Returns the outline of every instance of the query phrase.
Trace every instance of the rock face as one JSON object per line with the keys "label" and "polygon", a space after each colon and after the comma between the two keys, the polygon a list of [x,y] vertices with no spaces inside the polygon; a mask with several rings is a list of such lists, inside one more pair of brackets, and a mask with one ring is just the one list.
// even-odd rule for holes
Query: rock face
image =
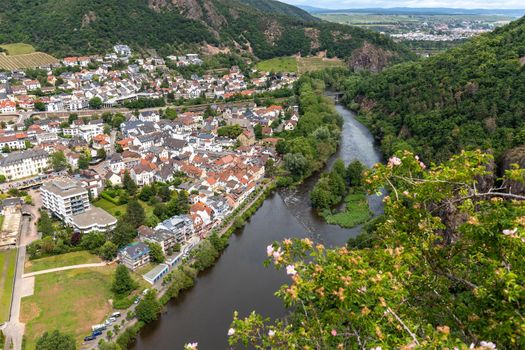
{"label": "rock face", "polygon": [[389,51],[385,50],[367,42],[365,42],[362,47],[354,51],[349,59],[349,66],[355,71],[363,71],[365,70],[373,72],[378,72],[382,70],[389,65],[390,58],[394,55]]}
{"label": "rock face", "polygon": [[[503,157],[501,167],[502,173],[506,170],[510,169],[512,164],[518,164],[521,168],[525,168],[525,145],[512,149],[506,152]],[[525,184],[521,183],[517,181],[505,181],[504,186],[512,193],[520,195],[525,195]]]}

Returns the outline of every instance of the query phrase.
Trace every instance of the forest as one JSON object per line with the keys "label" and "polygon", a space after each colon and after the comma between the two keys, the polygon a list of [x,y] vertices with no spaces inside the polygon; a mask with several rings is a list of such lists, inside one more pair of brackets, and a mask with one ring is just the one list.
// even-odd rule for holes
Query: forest
{"label": "forest", "polygon": [[525,83],[525,19],[523,18],[488,34],[479,36],[464,44],[428,59],[393,66],[378,74],[363,73],[342,78],[341,71],[336,74],[337,86],[346,92],[346,102],[351,108],[359,111],[359,116],[367,125],[380,143],[385,154],[390,155],[401,149],[412,150],[428,161],[445,161],[460,150],[480,148],[491,151],[498,157],[509,149],[523,144],[525,140]]}

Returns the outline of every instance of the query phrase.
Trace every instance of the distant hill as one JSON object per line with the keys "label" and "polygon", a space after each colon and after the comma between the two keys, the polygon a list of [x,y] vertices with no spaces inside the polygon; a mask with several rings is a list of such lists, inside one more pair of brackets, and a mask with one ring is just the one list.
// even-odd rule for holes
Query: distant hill
{"label": "distant hill", "polygon": [[311,14],[332,13],[368,13],[375,14],[398,15],[502,15],[515,17],[517,18],[525,15],[525,9],[474,9],[452,8],[415,8],[405,7],[383,8],[360,8],[338,9],[330,9],[307,6],[298,6]]}
{"label": "distant hill", "polygon": [[271,0],[65,0],[2,0],[0,4],[0,43],[24,42],[32,44],[36,49],[62,57],[69,55],[102,53],[117,43],[127,44],[136,50],[156,49],[159,54],[169,54],[205,48],[234,50],[252,54],[261,59],[297,54],[307,55],[326,50],[328,56],[348,58],[354,67],[375,70],[388,64],[413,57],[409,51],[386,37],[363,29],[320,21],[299,8]]}
{"label": "distant hill", "polygon": [[525,144],[525,17],[492,32],[475,38],[455,48],[422,61],[398,65],[385,70],[379,74],[360,78],[352,77],[346,81],[345,86],[349,99],[360,104],[360,114],[380,142],[386,154],[391,154],[400,149],[412,149],[428,160],[442,161],[461,150],[474,148],[491,149],[498,157],[511,148]]}

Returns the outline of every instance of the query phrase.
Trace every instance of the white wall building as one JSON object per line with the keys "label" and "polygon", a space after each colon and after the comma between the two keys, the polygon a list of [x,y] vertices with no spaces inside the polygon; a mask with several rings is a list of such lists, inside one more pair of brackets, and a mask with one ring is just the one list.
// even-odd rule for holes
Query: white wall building
{"label": "white wall building", "polygon": [[0,175],[4,175],[9,180],[14,180],[32,176],[43,172],[49,165],[49,155],[45,150],[37,149],[33,149],[29,150],[10,153],[4,158],[0,160]]}

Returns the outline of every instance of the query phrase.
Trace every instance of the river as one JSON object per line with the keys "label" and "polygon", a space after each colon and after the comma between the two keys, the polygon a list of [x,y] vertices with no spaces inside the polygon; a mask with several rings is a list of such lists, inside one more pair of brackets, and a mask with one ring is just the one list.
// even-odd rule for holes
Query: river
{"label": "river", "polygon": [[[300,238],[309,237],[328,246],[339,246],[358,233],[361,228],[345,229],[324,223],[311,209],[309,203],[309,193],[318,178],[314,176],[296,189],[277,192],[270,196],[243,228],[239,230],[230,238],[229,245],[214,266],[199,276],[194,287],[169,303],[159,320],[148,325],[143,329],[131,349],[136,350],[180,350],[187,342],[198,342],[200,350],[228,349],[227,332],[236,309],[242,318],[254,310],[266,317],[276,318],[285,315],[286,310],[274,293],[281,285],[290,281],[283,271],[276,271],[271,267],[265,268],[262,263],[266,258],[266,246],[272,242],[294,237]],[[367,129],[354,118],[354,114],[340,105],[336,105],[337,110],[344,119],[341,145],[327,166],[328,169],[338,157],[348,163],[357,159],[369,166],[381,161],[381,155],[374,145],[372,136]],[[381,198],[369,197],[370,206],[375,215],[382,211]]]}

